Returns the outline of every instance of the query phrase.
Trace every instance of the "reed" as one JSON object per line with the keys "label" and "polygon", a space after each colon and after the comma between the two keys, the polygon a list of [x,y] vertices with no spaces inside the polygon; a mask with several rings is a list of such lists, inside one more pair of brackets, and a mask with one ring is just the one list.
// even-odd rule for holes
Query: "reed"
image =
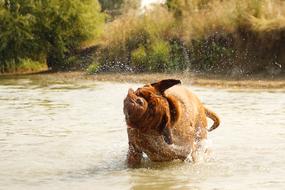
{"label": "reed", "polygon": [[[105,30],[100,40],[101,50],[98,56],[99,63],[102,65],[124,64],[136,71],[168,71],[172,69],[180,70],[191,69],[219,72],[227,72],[237,67],[245,73],[250,73],[268,69],[276,62],[280,69],[284,71],[284,66],[285,59],[282,55],[285,50],[282,45],[285,40],[284,34],[285,20],[285,2],[280,0],[229,0],[225,1],[217,0],[168,0],[166,5],[156,6],[144,13],[134,10],[128,11],[115,19],[114,21],[106,24]],[[157,60],[153,55],[159,48],[156,44],[160,44],[160,54]]]}

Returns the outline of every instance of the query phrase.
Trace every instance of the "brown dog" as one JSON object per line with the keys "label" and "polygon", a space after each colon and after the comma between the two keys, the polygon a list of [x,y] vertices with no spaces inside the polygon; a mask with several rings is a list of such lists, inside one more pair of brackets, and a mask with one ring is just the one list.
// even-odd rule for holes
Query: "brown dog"
{"label": "brown dog", "polygon": [[[190,153],[194,162],[195,160],[195,155],[201,141],[202,140],[207,138],[207,131],[212,131],[219,126],[220,122],[218,116],[213,112],[205,108],[197,97],[181,84],[180,80],[169,79],[143,86],[142,88],[138,88],[136,91],[129,89],[128,94],[124,101],[124,111],[126,122],[128,126],[127,130],[129,142],[129,148],[127,160],[129,166],[135,166],[139,164],[142,158],[143,151],[152,161],[170,161],[176,159],[185,160]],[[209,130],[207,128],[207,121],[206,116],[212,119],[214,122],[212,126]]]}

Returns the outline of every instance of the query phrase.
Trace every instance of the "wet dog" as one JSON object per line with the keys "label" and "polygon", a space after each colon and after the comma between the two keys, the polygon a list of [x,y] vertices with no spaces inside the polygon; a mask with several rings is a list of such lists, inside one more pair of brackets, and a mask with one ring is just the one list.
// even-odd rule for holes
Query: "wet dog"
{"label": "wet dog", "polygon": [[[153,161],[170,161],[176,159],[185,160],[190,153],[193,161],[196,159],[196,153],[200,145],[201,141],[207,138],[207,132],[213,130],[219,126],[220,120],[216,114],[203,106],[198,97],[181,84],[181,80],[168,79],[155,83],[146,85],[134,91],[133,89],[129,89],[127,96],[124,100],[124,111],[127,128],[129,144],[129,148],[127,158],[127,162],[130,167],[138,165],[141,161],[143,152]],[[207,129],[207,117],[211,118],[214,122],[210,129]]]}

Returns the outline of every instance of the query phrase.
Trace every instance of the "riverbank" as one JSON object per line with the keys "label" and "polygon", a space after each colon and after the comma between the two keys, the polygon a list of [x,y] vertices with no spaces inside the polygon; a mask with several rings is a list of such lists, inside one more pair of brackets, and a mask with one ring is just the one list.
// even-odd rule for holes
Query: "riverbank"
{"label": "riverbank", "polygon": [[[45,67],[56,71],[85,70],[90,73],[107,72],[182,72],[187,71],[212,73],[230,75],[255,75],[259,73],[267,73],[268,76],[285,74],[285,34],[285,2],[279,0],[275,1],[269,0],[231,0],[227,1],[213,0],[167,0],[164,4],[155,6],[142,12],[135,6],[131,7],[128,1],[120,1],[122,8],[117,7],[118,15],[107,15],[109,10],[102,14],[99,2],[82,3],[71,1],[59,1],[53,5],[46,5],[51,13],[41,11],[43,5],[31,2],[32,6],[25,3],[12,3],[11,7],[21,7],[16,14],[7,4],[1,8],[3,31],[0,41],[3,42],[0,52],[0,73],[11,72],[22,72],[39,70],[37,63],[46,63]],[[19,16],[23,16],[24,27],[17,28],[18,25],[8,23],[18,23]],[[103,1],[102,6],[109,0]],[[20,34],[15,36],[15,31]],[[48,36],[42,34],[51,34]],[[73,19],[72,15],[76,15]]]}
{"label": "riverbank", "polygon": [[221,75],[202,74],[192,73],[146,73],[142,74],[126,73],[103,73],[90,75],[83,72],[43,72],[41,73],[28,74],[20,75],[0,75],[0,78],[6,77],[4,78],[17,77],[21,78],[24,77],[31,77],[35,79],[61,80],[64,82],[85,80],[94,81],[102,81],[119,82],[146,83],[150,83],[159,80],[167,78],[173,78],[180,79],[184,84],[188,84],[196,86],[212,87],[217,88],[240,88],[263,89],[281,89],[285,90],[285,76],[281,76],[273,78],[265,77],[261,75],[242,77],[243,78],[235,77],[228,77]]}

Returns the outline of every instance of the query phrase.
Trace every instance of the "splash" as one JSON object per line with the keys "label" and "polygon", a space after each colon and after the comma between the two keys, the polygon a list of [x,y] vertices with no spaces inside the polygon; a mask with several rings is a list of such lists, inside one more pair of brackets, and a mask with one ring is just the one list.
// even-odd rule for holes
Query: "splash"
{"label": "splash", "polygon": [[[212,160],[213,160],[212,149],[212,140],[208,139],[205,139],[200,142],[199,143],[199,147],[196,153],[195,162],[196,163],[203,163],[208,162]],[[194,162],[193,158],[192,157],[192,149],[191,152],[190,152],[185,160],[185,162]]]}

